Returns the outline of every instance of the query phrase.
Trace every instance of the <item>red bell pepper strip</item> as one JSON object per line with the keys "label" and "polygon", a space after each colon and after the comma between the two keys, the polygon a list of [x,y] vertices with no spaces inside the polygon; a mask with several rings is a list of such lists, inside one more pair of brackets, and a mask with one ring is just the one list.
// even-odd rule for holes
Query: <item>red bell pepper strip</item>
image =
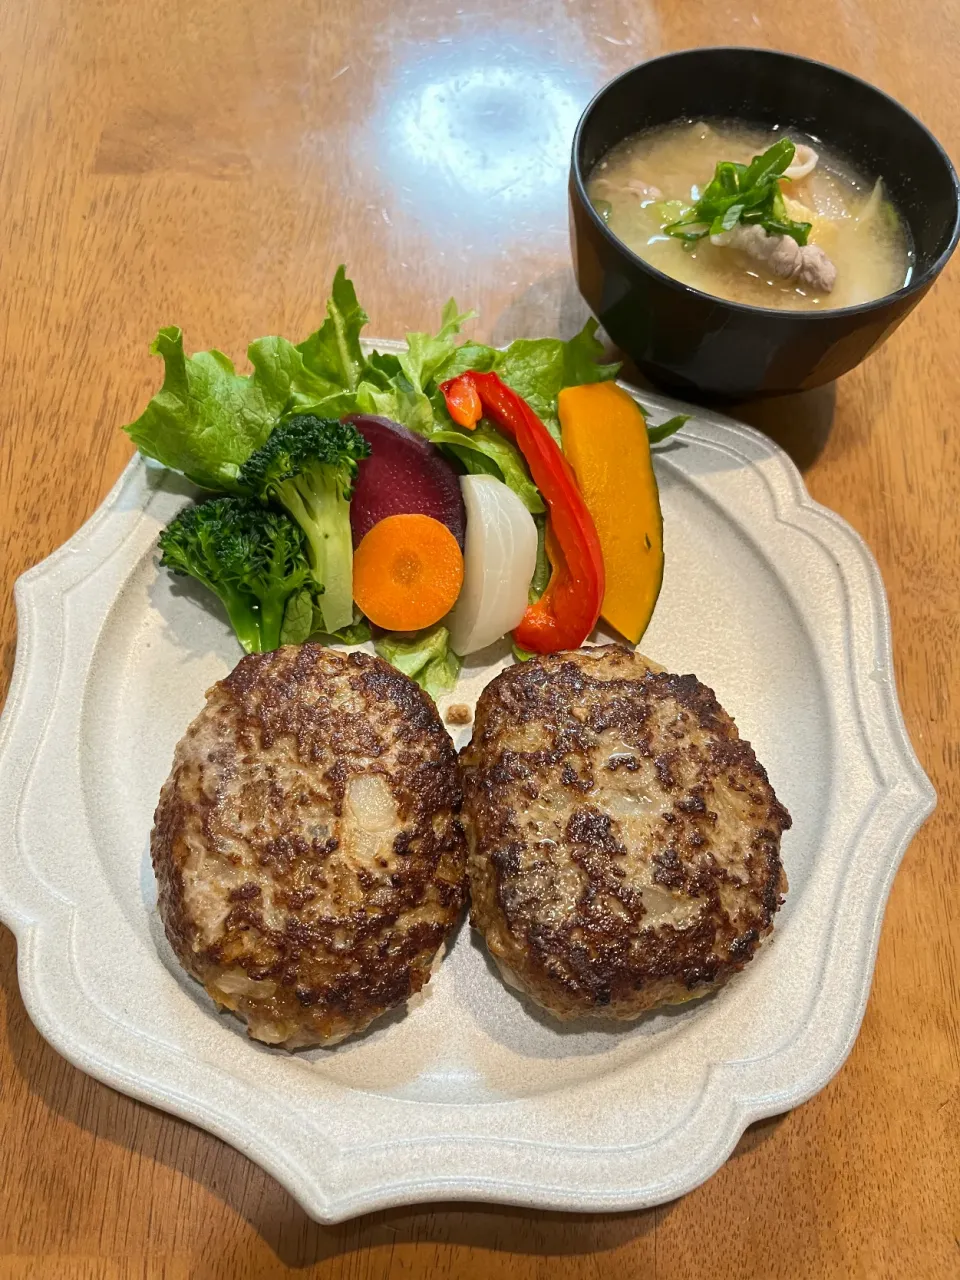
{"label": "red bell pepper strip", "polygon": [[474,384],[467,377],[458,377],[445,382],[441,389],[444,395],[448,410],[454,421],[460,426],[473,431],[483,412],[479,396]]}
{"label": "red bell pepper strip", "polygon": [[597,623],[604,595],[605,583],[602,553],[595,525],[582,497],[573,472],[550,433],[528,404],[494,373],[469,371],[440,385],[451,417],[460,425],[472,430],[483,415],[515,441],[548,508],[548,546],[552,569],[550,580],[540,600],[529,607],[512,635],[519,646],[532,652],[547,653],[579,648]]}

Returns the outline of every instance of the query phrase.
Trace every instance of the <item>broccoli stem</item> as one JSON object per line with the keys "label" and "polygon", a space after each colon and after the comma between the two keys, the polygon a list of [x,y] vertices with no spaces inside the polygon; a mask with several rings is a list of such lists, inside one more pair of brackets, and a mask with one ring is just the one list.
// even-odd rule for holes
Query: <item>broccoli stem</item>
{"label": "broccoli stem", "polygon": [[[262,652],[277,647],[277,644],[265,644],[260,621],[256,608],[241,593],[230,590],[224,583],[210,584],[211,588],[218,595],[225,607],[228,617],[243,648],[246,653]],[[276,635],[279,637],[279,626]]]}
{"label": "broccoli stem", "polygon": [[288,511],[300,525],[307,537],[307,556],[315,581],[323,589],[318,602],[325,632],[332,633],[351,624],[353,620],[352,562],[352,538],[349,514],[349,499],[342,495],[340,478],[335,467],[318,465],[295,477],[281,482],[277,487],[278,496]]}
{"label": "broccoli stem", "polygon": [[338,494],[334,505],[325,512],[329,529],[325,535],[327,554],[324,587],[324,592],[319,601],[320,611],[326,630],[331,634],[353,623],[352,536],[349,515],[349,501]]}
{"label": "broccoli stem", "polygon": [[260,601],[260,631],[262,647],[262,651],[267,652],[280,647],[280,638],[286,601],[285,597],[273,596]]}

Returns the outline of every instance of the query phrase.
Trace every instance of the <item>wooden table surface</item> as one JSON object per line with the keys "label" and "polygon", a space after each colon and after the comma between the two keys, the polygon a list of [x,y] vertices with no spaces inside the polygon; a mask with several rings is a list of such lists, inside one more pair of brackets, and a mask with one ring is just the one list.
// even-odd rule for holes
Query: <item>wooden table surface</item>
{"label": "wooden table surface", "polygon": [[[822,58],[867,77],[917,112],[958,157],[960,108],[955,62],[960,5],[883,0],[695,0],[630,3],[626,0],[365,0],[169,0],[9,0],[0,6],[0,519],[0,616],[5,690],[15,651],[14,578],[65,540],[101,501],[131,451],[118,426],[136,415],[159,375],[146,347],[159,324],[182,324],[192,350],[217,344],[239,360],[249,339],[268,332],[300,336],[315,325],[336,263],[348,262],[380,336],[431,325],[448,294],[480,311],[475,333],[501,341],[522,333],[568,333],[582,315],[567,256],[564,174],[570,131],[585,100],[607,77],[655,52],[699,44],[738,43],[779,47]],[[960,264],[954,263],[921,308],[866,365],[827,391],[742,413],[784,441],[804,469],[811,492],[862,532],[878,557],[890,596],[901,699],[913,741],[940,794],[940,808],[909,849],[886,912],[872,994],[861,1034],[843,1071],[817,1098],[787,1116],[753,1126],[719,1174],[681,1201],[636,1215],[577,1216],[444,1204],[378,1214],[331,1229],[313,1224],[272,1179],[216,1139],[88,1080],[49,1049],[28,1021],[17,990],[14,938],[0,929],[0,1278],[311,1276],[584,1280],[588,1277],[917,1278],[960,1276],[960,1023],[957,829],[960,697],[958,451]]]}

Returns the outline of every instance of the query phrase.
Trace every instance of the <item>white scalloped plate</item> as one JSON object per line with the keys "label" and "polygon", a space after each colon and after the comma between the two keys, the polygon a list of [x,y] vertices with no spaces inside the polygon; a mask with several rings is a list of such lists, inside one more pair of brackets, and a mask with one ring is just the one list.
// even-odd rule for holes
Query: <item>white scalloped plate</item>
{"label": "white scalloped plate", "polygon": [[[205,689],[241,656],[224,619],[155,565],[154,538],[190,489],[135,458],[96,514],[63,548],[18,580],[18,659],[0,731],[0,914],[19,939],[19,981],[29,1015],[46,1039],[76,1066],[114,1087],[216,1132],[272,1173],[315,1218],[330,1222],[386,1206],[441,1198],[498,1201],[565,1210],[625,1210],[665,1202],[693,1188],[720,1167],[747,1124],[807,1100],[838,1070],[856,1037],[867,998],[884,905],[899,859],[936,798],[908,742],[896,697],[885,596],[877,568],[864,543],[843,521],[810,499],[792,462],[764,435],[697,409],[681,436],[657,452],[668,558],[663,594],[642,649],[671,670],[694,673],[713,687],[759,755],[795,821],[782,846],[791,888],[772,941],[737,979],[711,999],[616,1030],[555,1026],[504,988],[465,925],[432,983],[410,1008],[337,1048],[290,1055],[249,1041],[233,1018],[220,1015],[171,957],[157,917],[147,846],[153,808],[177,740],[202,703]],[[467,667],[455,700],[471,700],[502,661]],[[645,393],[639,397],[658,417],[685,407]]]}

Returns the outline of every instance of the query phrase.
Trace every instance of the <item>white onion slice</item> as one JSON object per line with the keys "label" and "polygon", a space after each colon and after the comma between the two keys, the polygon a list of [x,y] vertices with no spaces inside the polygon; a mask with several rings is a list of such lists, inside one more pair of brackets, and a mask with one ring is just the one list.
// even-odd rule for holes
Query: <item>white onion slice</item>
{"label": "white onion slice", "polygon": [[795,153],[792,163],[784,170],[783,177],[796,181],[801,180],[811,173],[818,163],[818,153],[812,148],[805,144],[796,144]]}
{"label": "white onion slice", "polygon": [[518,496],[505,484],[490,475],[465,475],[460,480],[466,511],[466,526],[463,585],[456,604],[446,620],[450,635],[450,645],[456,654],[464,656],[484,648],[514,628],[519,622],[527,608],[529,587],[536,565],[538,536],[534,520]]}

